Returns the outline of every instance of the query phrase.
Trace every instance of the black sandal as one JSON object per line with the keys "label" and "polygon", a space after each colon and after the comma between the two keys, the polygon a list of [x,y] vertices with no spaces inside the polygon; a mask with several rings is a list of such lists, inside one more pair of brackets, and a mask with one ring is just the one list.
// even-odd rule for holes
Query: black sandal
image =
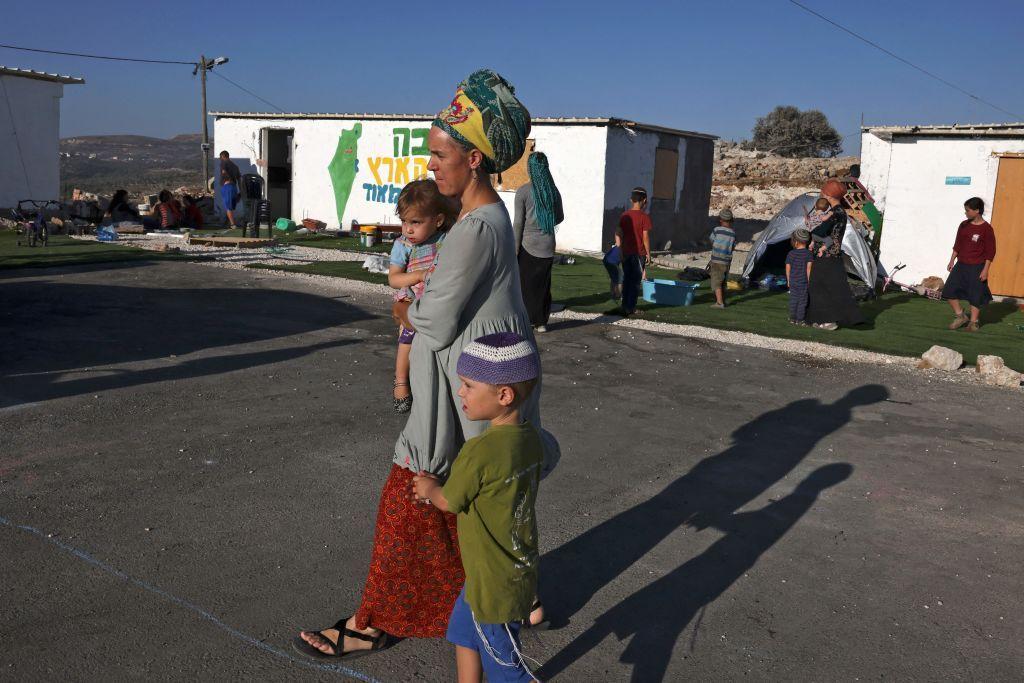
{"label": "black sandal", "polygon": [[[396,413],[402,414],[410,412],[413,400],[411,393],[410,395],[403,398],[394,398],[394,409]],[[393,385],[396,388],[402,386],[408,387],[410,386],[408,382],[401,382],[395,381]]]}
{"label": "black sandal", "polygon": [[[311,645],[300,636],[296,636],[292,642],[293,648],[300,653],[315,659],[343,659],[347,660],[374,653],[389,647],[395,642],[388,633],[383,631],[376,637],[363,634],[348,628],[345,625],[350,617],[345,617],[329,628],[339,631],[338,641],[331,644],[335,651],[333,654],[326,653]],[[345,652],[338,652],[339,648],[344,648],[344,640],[345,636],[373,643],[369,649],[362,649]],[[332,643],[331,639],[324,635],[325,628],[314,633],[327,642]]]}
{"label": "black sandal", "polygon": [[[536,624],[532,624],[529,617],[522,622],[522,628],[537,631],[549,630],[550,625],[550,621],[545,610],[545,615],[543,619]],[[543,608],[543,604],[539,599],[535,599],[530,609],[530,614],[531,614],[538,609]]]}

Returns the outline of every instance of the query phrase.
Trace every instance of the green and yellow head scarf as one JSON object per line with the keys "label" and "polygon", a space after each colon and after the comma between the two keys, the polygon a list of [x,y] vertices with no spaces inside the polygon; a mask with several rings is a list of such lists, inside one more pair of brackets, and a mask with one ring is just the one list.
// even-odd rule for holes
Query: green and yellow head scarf
{"label": "green and yellow head scarf", "polygon": [[513,165],[522,157],[531,127],[529,112],[515,96],[514,87],[492,70],[482,69],[474,72],[458,85],[455,97],[449,106],[438,114],[432,123],[464,146],[478,149],[485,156],[484,169],[489,173],[500,173]]}

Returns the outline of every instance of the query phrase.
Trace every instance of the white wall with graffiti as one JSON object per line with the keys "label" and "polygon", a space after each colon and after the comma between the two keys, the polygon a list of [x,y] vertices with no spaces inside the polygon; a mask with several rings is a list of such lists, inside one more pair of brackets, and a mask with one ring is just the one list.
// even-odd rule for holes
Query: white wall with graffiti
{"label": "white wall with graffiti", "polygon": [[[429,154],[426,142],[431,121],[427,118],[416,120],[343,117],[274,117],[269,115],[215,115],[215,149],[226,150],[244,168],[246,163],[261,165],[261,129],[291,129],[292,219],[317,218],[332,228],[348,229],[352,223],[398,223],[394,208],[403,185],[427,173]],[[633,185],[649,183],[654,170],[654,147],[665,145],[665,135],[643,135],[617,146],[612,160],[608,141],[626,133],[607,125],[535,121],[530,137],[535,150],[547,154],[552,174],[562,196],[565,220],[555,232],[559,251],[597,253],[606,248],[608,226]],[[680,137],[671,136],[679,152],[677,192],[682,192],[687,145]],[[512,215],[514,189],[498,186],[499,193]],[[710,196],[710,157],[706,169],[708,187],[705,208]],[[676,203],[669,202],[666,210],[676,212]]]}
{"label": "white wall with graffiti", "polygon": [[430,122],[416,121],[376,121],[301,119],[238,119],[218,118],[215,124],[215,146],[217,150],[227,150],[233,158],[246,158],[257,166],[261,155],[261,130],[267,128],[292,129],[292,219],[299,220],[306,217],[316,218],[335,228],[349,226],[353,220],[365,223],[396,223],[395,206],[400,189],[409,181],[427,174],[426,166],[429,155],[425,144]]}

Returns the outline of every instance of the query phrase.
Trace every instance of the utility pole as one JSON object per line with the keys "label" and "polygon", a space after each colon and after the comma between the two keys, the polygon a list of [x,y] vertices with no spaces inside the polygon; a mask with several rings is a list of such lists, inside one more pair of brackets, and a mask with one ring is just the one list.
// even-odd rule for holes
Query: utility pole
{"label": "utility pole", "polygon": [[210,60],[205,60],[205,55],[201,55],[200,62],[196,63],[193,75],[201,71],[202,141],[201,145],[203,164],[203,178],[202,185],[204,192],[210,179],[209,158],[210,145],[209,141],[207,109],[207,72],[211,70],[216,66],[224,64],[230,60],[226,57],[220,57]]}
{"label": "utility pole", "polygon": [[202,138],[201,148],[202,150],[203,172],[202,188],[205,193],[210,178],[209,161],[209,146],[207,107],[207,72],[210,66],[205,59],[205,55],[201,55],[199,69],[201,72]]}

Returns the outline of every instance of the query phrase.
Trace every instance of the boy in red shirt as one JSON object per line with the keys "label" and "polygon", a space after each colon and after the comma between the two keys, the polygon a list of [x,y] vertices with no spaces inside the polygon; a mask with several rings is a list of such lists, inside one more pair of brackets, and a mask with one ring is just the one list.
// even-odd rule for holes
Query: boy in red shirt
{"label": "boy in red shirt", "polygon": [[643,188],[635,187],[630,194],[631,208],[620,217],[615,239],[621,251],[623,272],[622,293],[622,315],[629,316],[636,314],[636,308],[645,266],[651,262],[651,252],[649,235],[652,225],[649,215],[644,211],[647,204],[647,193]]}
{"label": "boy in red shirt", "polygon": [[[951,257],[947,269],[950,273],[942,292],[943,298],[948,300],[956,317],[948,328],[952,330],[968,325],[968,331],[975,332],[979,327],[980,308],[993,299],[987,283],[990,264],[994,259],[996,248],[995,235],[991,225],[982,218],[984,203],[982,199],[973,196],[964,203],[966,219],[958,228]],[[970,321],[965,315],[959,299],[966,299],[970,305]]]}

